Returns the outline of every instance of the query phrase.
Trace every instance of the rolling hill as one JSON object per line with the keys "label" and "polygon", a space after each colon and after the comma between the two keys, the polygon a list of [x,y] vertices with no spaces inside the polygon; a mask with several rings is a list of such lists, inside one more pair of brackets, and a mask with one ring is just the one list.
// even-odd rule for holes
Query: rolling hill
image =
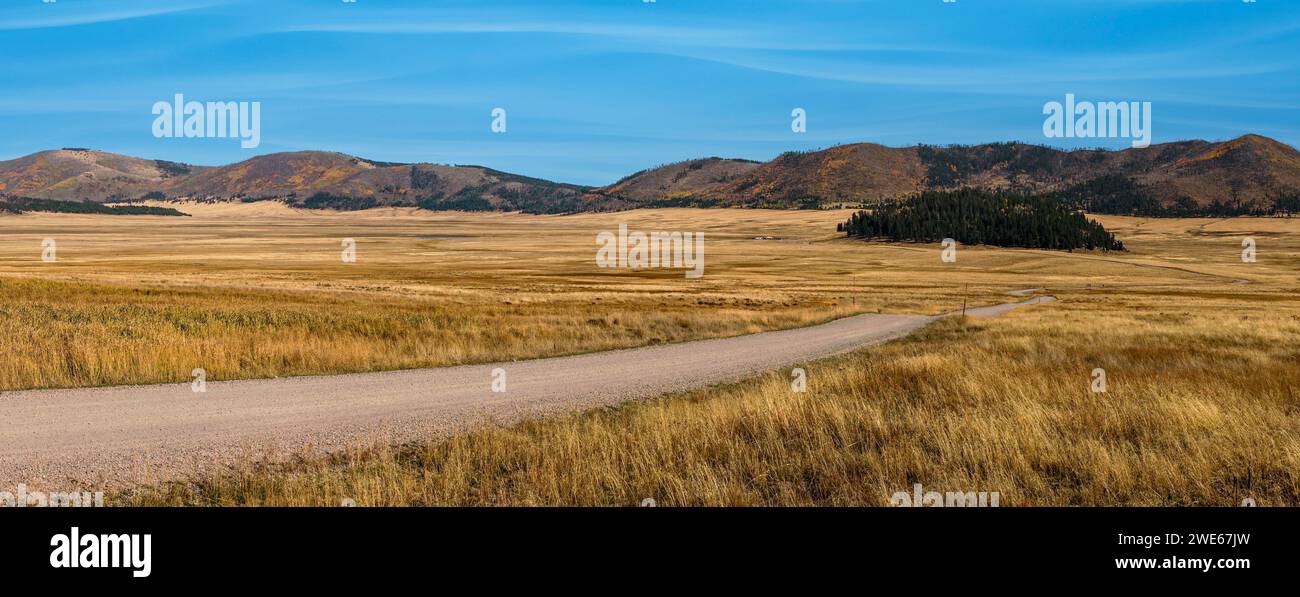
{"label": "rolling hill", "polygon": [[100,202],[138,198],[150,192],[165,188],[186,176],[206,169],[159,160],[149,160],[99,151],[76,148],[44,151],[8,161],[0,161],[0,194],[59,200],[79,200]]}
{"label": "rolling hill", "polygon": [[225,166],[206,167],[79,149],[45,151],[0,163],[0,195],[46,199],[110,202],[145,198],[220,201],[276,200],[303,207],[353,209],[393,205],[465,210],[517,210],[540,214],[671,206],[807,208],[853,206],[935,190],[972,189],[1050,195],[1076,208],[1099,212],[1186,215],[1201,213],[1267,213],[1282,201],[1300,206],[1300,152],[1290,146],[1260,135],[1246,135],[1226,142],[1183,141],[1122,150],[1063,150],[1020,143],[996,143],[968,146],[916,146],[895,148],[871,143],[848,144],[817,151],[785,153],[768,162],[713,157],[676,163],[640,171],[605,187],[593,188],[526,177],[479,166],[383,163],[334,152],[308,151],[267,154]]}
{"label": "rolling hill", "polygon": [[685,161],[640,171],[626,177],[611,185],[592,191],[591,195],[612,202],[630,205],[657,204],[671,204],[679,200],[694,200],[698,191],[729,182],[750,173],[761,166],[761,162],[746,160],[713,157]]}
{"label": "rolling hill", "polygon": [[[591,193],[638,206],[652,206],[669,198],[676,205],[722,205],[764,207],[814,207],[864,203],[907,196],[926,190],[972,188],[989,191],[1010,190],[1036,194],[1077,195],[1097,186],[1115,187],[1114,181],[1124,181],[1125,201],[1162,206],[1207,208],[1216,205],[1268,211],[1278,197],[1300,195],[1300,152],[1287,145],[1255,134],[1223,142],[1189,141],[1161,144],[1139,149],[1066,151],[1021,143],[997,143],[972,146],[917,146],[896,148],[864,143],[838,146],[819,151],[787,153],[747,170],[737,169],[727,180],[685,179],[656,194],[657,184],[641,182],[673,178],[680,165],[645,171]],[[1106,206],[1128,205],[1116,199]]]}
{"label": "rolling hill", "polygon": [[558,183],[501,172],[484,167],[429,164],[400,164],[377,162],[333,152],[311,151],[268,154],[218,168],[142,159],[91,150],[69,149],[39,153],[0,163],[0,194],[38,198],[106,202],[153,198],[228,201],[278,200],[304,207],[351,209],[396,205],[421,206],[431,209],[514,210],[542,213],[581,211],[585,187]]}

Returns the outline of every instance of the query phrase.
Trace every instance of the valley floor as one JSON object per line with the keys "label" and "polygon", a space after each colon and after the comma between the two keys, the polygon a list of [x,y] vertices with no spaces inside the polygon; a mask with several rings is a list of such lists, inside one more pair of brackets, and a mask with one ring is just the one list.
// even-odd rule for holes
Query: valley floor
{"label": "valley floor", "polygon": [[[840,239],[833,228],[848,213],[673,209],[570,216],[436,213],[412,209],[385,209],[345,213],[291,209],[272,203],[178,206],[194,218],[36,214],[0,217],[0,288],[5,310],[0,322],[0,390],[178,382],[189,382],[193,368],[204,368],[209,381],[428,367],[561,355],[799,327],[861,312],[933,314],[969,305],[1001,303],[1007,290],[1045,281],[1039,274],[1049,269],[1065,277],[1120,275],[1124,271],[1101,262],[1063,262],[1052,255],[1024,256],[971,248],[956,267],[940,263],[934,248],[873,246]],[[597,233],[617,230],[621,222],[634,231],[693,231],[706,233],[705,276],[691,281],[682,269],[603,269],[596,267]],[[355,241],[356,262],[342,262],[343,240]],[[43,241],[54,240],[56,262],[42,261]]]}
{"label": "valley floor", "polygon": [[[792,393],[787,370],[734,384],[563,417],[479,429],[445,439],[355,450],[331,456],[305,454],[295,463],[268,467],[252,461],[198,480],[143,489],[118,496],[121,502],[140,505],[337,505],[348,499],[360,505],[639,505],[649,498],[659,505],[889,505],[890,496],[920,483],[925,491],[999,492],[1001,506],[1115,505],[1234,506],[1249,496],[1260,505],[1296,505],[1300,500],[1300,417],[1297,413],[1299,310],[1223,318],[1221,312],[1239,305],[1231,298],[1209,300],[1176,313],[1153,312],[1148,299],[1119,299],[1084,292],[1064,294],[1061,301],[986,320],[945,319],[906,339],[807,365],[808,391]],[[1107,393],[1091,393],[1091,371],[1100,366],[1108,371]]]}
{"label": "valley floor", "polygon": [[[1162,220],[1098,217],[1132,252],[1112,255],[961,247],[956,264],[941,263],[938,247],[854,242],[837,237],[833,225],[848,213],[678,209],[557,217],[378,210],[344,214],[292,211],[274,204],[183,206],[194,218],[46,215],[0,216],[1,389],[188,381],[193,367],[205,367],[210,380],[420,367],[566,354],[801,326],[859,312],[933,313],[1003,301],[1008,290],[1041,286],[1062,300],[988,320],[946,319],[907,339],[807,365],[808,391],[794,394],[785,370],[722,387],[393,446],[364,446],[328,455],[305,452],[287,465],[250,460],[228,470],[115,495],[117,503],[152,504],[459,504],[661,504],[880,504],[917,483],[937,491],[999,491],[1004,505],[1083,504],[1233,505],[1250,496],[1263,506],[1300,502],[1297,378],[1300,348],[1300,221],[1286,219]],[[704,231],[707,236],[706,277],[688,281],[679,270],[626,271],[595,268],[595,234],[621,224],[640,230]],[[357,263],[339,262],[340,240],[357,240]],[[58,239],[58,262],[40,261],[42,239]],[[1242,240],[1255,240],[1259,260],[1242,263]],[[1106,370],[1106,393],[1090,392],[1096,368]]]}

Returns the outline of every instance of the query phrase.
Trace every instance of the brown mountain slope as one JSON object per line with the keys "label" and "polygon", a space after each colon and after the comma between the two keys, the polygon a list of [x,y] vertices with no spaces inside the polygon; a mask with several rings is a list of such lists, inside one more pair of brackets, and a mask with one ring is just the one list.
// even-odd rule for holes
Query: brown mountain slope
{"label": "brown mountain slope", "polygon": [[894,148],[868,143],[845,145],[817,151],[785,153],[766,163],[716,158],[687,161],[638,172],[611,185],[596,189],[519,176],[477,166],[381,163],[334,152],[308,151],[263,155],[222,167],[201,167],[78,149],[47,151],[0,163],[0,195],[101,202],[155,196],[209,200],[279,200],[300,206],[354,209],[387,205],[417,205],[431,209],[506,210],[553,213],[683,205],[773,207],[819,207],[862,203],[905,196],[927,189],[975,188],[1057,194],[1085,209],[1105,209],[1117,213],[1155,213],[1174,205],[1185,212],[1269,211],[1280,197],[1300,197],[1300,151],[1257,134],[1222,142],[1188,141],[1161,144],[1139,149],[1066,151],[1020,143],[996,143],[971,146],[919,146]]}
{"label": "brown mountain slope", "polygon": [[784,154],[765,164],[748,175],[710,189],[728,203],[756,203],[764,205],[796,204],[805,205],[856,203],[916,193],[924,188],[924,169],[914,148],[891,148],[880,145],[863,143],[839,146],[815,152],[792,152]]}
{"label": "brown mountain slope", "polygon": [[702,189],[725,183],[747,174],[760,167],[761,163],[755,161],[713,157],[702,159],[690,160],[641,171],[628,176],[613,184],[594,191],[593,193],[614,200],[625,200],[633,202],[652,202],[658,200],[671,200],[690,196]]}
{"label": "brown mountain slope", "polygon": [[[264,198],[290,197],[299,195],[308,196],[320,191],[339,190],[346,186],[354,188],[359,185],[348,185],[349,181],[364,173],[379,169],[372,164],[344,154],[329,152],[305,151],[263,155],[230,165],[213,168],[182,179],[168,186],[166,190],[169,197],[183,197],[201,199]],[[364,196],[373,196],[378,189],[368,188]]]}
{"label": "brown mountain slope", "polygon": [[259,200],[278,199],[300,206],[352,209],[391,205],[419,205],[432,208],[477,210],[520,210],[550,213],[576,211],[584,188],[513,175],[477,166],[456,166],[429,164],[397,164],[373,162],[340,153],[306,151],[264,155],[227,166],[211,169],[176,182],[168,188],[167,196],[177,198]]}
{"label": "brown mountain slope", "polygon": [[[920,146],[892,148],[874,144],[843,145],[819,151],[787,153],[725,182],[675,185],[670,193],[654,193],[655,185],[642,185],[649,195],[621,194],[633,205],[652,205],[670,198],[673,204],[811,207],[866,202],[909,195],[921,190],[972,187],[988,190],[1013,189],[1037,193],[1062,191],[1100,179],[1120,176],[1159,204],[1183,203],[1199,206],[1221,204],[1266,210],[1278,196],[1300,194],[1300,152],[1289,146],[1256,134],[1224,142],[1185,141],[1117,151],[1095,150],[1066,151],[1021,143],[998,143],[969,146]],[[671,177],[677,165],[639,173],[634,178],[657,180]],[[625,181],[592,192],[617,195]]]}
{"label": "brown mountain slope", "polygon": [[557,183],[510,174],[478,166],[379,163],[335,152],[310,151],[267,154],[222,167],[198,167],[86,150],[61,150],[35,154],[0,164],[0,194],[42,198],[99,202],[140,198],[153,193],[169,199],[226,200],[279,200],[301,206],[355,209],[388,205],[419,205],[435,209],[516,210],[550,213],[582,210],[585,187]]}
{"label": "brown mountain slope", "polygon": [[178,163],[144,159],[98,151],[71,149],[44,151],[8,161],[0,161],[0,194],[64,200],[87,200],[101,202],[109,200],[138,198],[150,192],[163,189],[176,179],[203,169]]}
{"label": "brown mountain slope", "polygon": [[1202,144],[1173,160],[1165,160],[1157,166],[1130,174],[1135,180],[1151,189],[1160,200],[1168,201],[1187,196],[1198,204],[1204,204],[1207,199],[1230,203],[1256,204],[1263,198],[1280,194],[1293,194],[1300,190],[1300,152],[1288,145],[1257,135],[1247,135],[1227,142]]}

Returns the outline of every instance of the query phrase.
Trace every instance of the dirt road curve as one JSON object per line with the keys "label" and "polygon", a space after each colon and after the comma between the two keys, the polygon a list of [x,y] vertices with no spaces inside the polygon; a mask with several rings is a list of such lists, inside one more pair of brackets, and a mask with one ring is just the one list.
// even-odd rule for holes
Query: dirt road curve
{"label": "dirt road curve", "polygon": [[[458,430],[485,419],[507,422],[524,417],[611,404],[735,380],[754,373],[793,365],[904,335],[931,321],[932,317],[867,314],[806,328],[575,356],[458,367],[360,374],[208,383],[204,393],[193,392],[189,383],[162,385],[12,392],[0,394],[0,491],[14,489],[20,482],[37,489],[70,490],[70,484],[110,487],[176,477],[250,454],[289,453],[310,445],[325,451],[372,440],[399,441]],[[1052,299],[1040,296],[1023,302],[969,310],[973,316],[994,316],[1020,305]],[[505,369],[506,392],[492,392],[493,369]]]}

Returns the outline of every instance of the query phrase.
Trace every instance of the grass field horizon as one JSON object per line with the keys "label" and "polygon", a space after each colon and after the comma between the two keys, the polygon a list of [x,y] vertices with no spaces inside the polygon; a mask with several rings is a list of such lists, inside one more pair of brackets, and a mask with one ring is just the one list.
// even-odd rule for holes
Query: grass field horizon
{"label": "grass field horizon", "polygon": [[[953,268],[939,262],[935,246],[858,244],[839,237],[834,227],[850,210],[806,211],[672,209],[562,216],[535,216],[507,213],[435,213],[405,207],[345,212],[294,209],[267,202],[251,204],[174,204],[193,218],[27,214],[0,218],[0,282],[10,299],[0,341],[12,358],[0,370],[0,390],[176,382],[187,381],[193,367],[204,367],[213,380],[340,373],[450,365],[561,355],[800,327],[862,312],[931,314],[1003,302],[1007,290],[1039,285],[1049,280],[1005,270],[1011,254],[973,246]],[[686,280],[681,269],[607,270],[594,267],[595,236],[624,222],[633,230],[695,230],[707,234],[706,277]],[[1045,252],[1028,257],[1027,269],[1055,267],[1054,256]],[[1059,274],[1107,269],[1106,262],[1068,264]],[[342,239],[357,241],[356,263],[340,261]],[[56,241],[57,262],[41,261],[43,240]]]}
{"label": "grass field horizon", "polygon": [[[144,505],[335,505],[347,498],[361,505],[634,505],[649,497],[661,505],[887,505],[889,496],[921,482],[926,488],[1000,491],[1003,505],[1234,505],[1249,496],[1264,505],[1296,505],[1300,420],[1294,410],[1300,325],[1298,220],[1282,218],[1162,219],[1092,215],[1125,242],[1128,253],[1070,252],[961,246],[956,263],[942,263],[938,246],[855,241],[834,232],[848,210],[802,211],[671,209],[563,216],[419,212],[410,208],[328,213],[260,203],[180,205],[192,218],[42,214],[0,216],[0,290],[6,296],[0,341],[10,358],[0,365],[0,390],[150,383],[189,383],[191,368],[206,367],[211,380],[370,371],[552,356],[799,327],[865,312],[936,314],[1013,300],[1008,291],[1038,287],[1061,300],[986,320],[945,319],[909,338],[808,364],[809,391],[790,393],[788,371],[622,406],[478,429],[401,446],[360,444],[347,453],[295,455],[287,464],[256,461],[117,494],[114,503]],[[706,232],[706,276],[688,281],[680,270],[612,271],[594,267],[595,235],[622,223],[632,229]],[[1088,391],[1093,368],[1106,369],[1110,387],[1103,395]],[[340,240],[357,240],[357,263],[340,262]],[[58,262],[40,261],[43,238],[58,240]],[[1257,241],[1258,262],[1242,263],[1244,238]]]}

